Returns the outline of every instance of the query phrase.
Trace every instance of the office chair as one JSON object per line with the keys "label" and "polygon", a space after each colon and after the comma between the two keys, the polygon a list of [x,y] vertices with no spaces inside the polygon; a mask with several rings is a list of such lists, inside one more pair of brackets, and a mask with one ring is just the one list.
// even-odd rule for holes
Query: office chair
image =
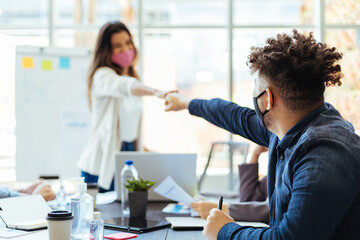
{"label": "office chair", "polygon": [[229,180],[228,189],[230,190],[234,189],[234,173],[233,168],[234,158],[235,154],[240,156],[240,160],[236,161],[240,164],[245,163],[248,152],[249,145],[248,143],[244,143],[231,141],[221,141],[219,142],[213,142],[211,147],[206,165],[198,183],[198,190],[200,191],[202,183],[203,183],[205,177],[209,166],[211,161],[214,154],[214,150],[217,148],[221,148],[228,147],[228,152]]}

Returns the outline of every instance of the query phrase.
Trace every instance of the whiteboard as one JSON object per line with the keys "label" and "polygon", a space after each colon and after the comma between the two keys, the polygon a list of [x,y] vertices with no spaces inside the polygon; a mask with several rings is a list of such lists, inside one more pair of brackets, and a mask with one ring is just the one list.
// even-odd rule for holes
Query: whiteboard
{"label": "whiteboard", "polygon": [[90,133],[90,116],[87,97],[87,86],[86,82],[87,72],[91,57],[89,49],[68,49],[17,46],[16,57],[16,81],[15,85],[16,103],[16,168],[17,180],[26,181],[37,179],[40,175],[57,175],[63,178],[71,178],[80,174],[76,166],[80,154]]}

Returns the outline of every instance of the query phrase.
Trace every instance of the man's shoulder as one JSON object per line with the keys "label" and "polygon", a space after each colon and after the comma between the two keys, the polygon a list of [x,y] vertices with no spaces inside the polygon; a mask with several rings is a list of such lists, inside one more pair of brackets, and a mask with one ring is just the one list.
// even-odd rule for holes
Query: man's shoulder
{"label": "man's shoulder", "polygon": [[[360,173],[360,160],[358,156],[360,155],[360,138],[344,120],[338,121],[328,121],[321,123],[313,124],[304,130],[301,136],[291,150],[293,157],[290,164],[296,169],[300,169],[301,165],[304,169],[322,169],[329,176],[358,176]],[[359,186],[360,180],[355,183]],[[338,170],[342,168],[342,172]]]}
{"label": "man's shoulder", "polygon": [[308,126],[305,130],[302,135],[302,140],[305,141],[327,140],[331,141],[337,141],[341,142],[345,144],[352,144],[356,141],[360,146],[360,138],[355,132],[353,125],[349,122],[343,119],[338,111],[329,104],[328,105],[328,109],[322,113],[317,116]]}
{"label": "man's shoulder", "polygon": [[[327,165],[346,166],[344,165],[355,166],[360,169],[360,160],[358,157],[360,154],[360,138],[344,120],[341,121],[327,122],[323,124],[314,124],[307,128],[298,141],[295,148],[299,155],[297,156],[304,156],[304,153],[307,157],[311,156],[314,161],[306,162],[312,164],[314,163],[319,164],[320,162]],[[303,162],[301,157],[295,161]],[[359,170],[353,169],[354,171],[359,172]]]}

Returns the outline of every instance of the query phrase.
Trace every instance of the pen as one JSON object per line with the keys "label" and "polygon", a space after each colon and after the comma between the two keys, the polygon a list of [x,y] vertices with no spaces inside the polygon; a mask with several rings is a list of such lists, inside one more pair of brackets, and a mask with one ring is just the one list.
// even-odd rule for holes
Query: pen
{"label": "pen", "polygon": [[221,196],[219,197],[218,208],[220,210],[222,210],[223,198],[223,196]]}

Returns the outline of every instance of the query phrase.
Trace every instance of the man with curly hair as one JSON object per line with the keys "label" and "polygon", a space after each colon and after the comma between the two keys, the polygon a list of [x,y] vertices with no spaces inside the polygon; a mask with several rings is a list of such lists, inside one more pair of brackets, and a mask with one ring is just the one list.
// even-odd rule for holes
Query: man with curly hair
{"label": "man with curly hair", "polygon": [[203,234],[210,239],[317,239],[360,239],[360,137],[355,134],[352,124],[343,120],[339,112],[330,104],[324,101],[324,93],[326,86],[341,85],[341,67],[337,62],[342,58],[342,54],[322,43],[317,43],[312,34],[304,35],[294,30],[292,35],[278,34],[276,38],[267,39],[265,47],[252,47],[248,62],[255,80],[253,95],[255,111],[221,99],[203,100],[197,99],[191,100],[179,94],[169,94],[166,98],[166,111],[174,111],[188,108],[191,115],[199,116],[220,127],[249,139],[258,144],[269,148],[268,186],[268,194],[270,213],[270,226],[266,228],[246,227],[236,224],[232,218],[219,209],[211,209]]}

